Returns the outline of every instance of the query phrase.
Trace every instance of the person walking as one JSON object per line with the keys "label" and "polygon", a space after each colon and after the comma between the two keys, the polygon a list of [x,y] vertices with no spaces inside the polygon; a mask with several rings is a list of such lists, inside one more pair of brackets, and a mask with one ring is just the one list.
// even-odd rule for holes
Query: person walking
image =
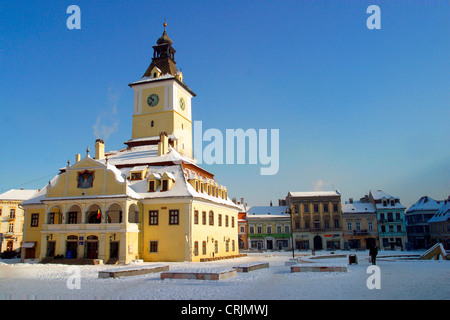
{"label": "person walking", "polygon": [[376,245],[375,245],[371,247],[369,251],[369,254],[371,258],[371,261],[372,265],[376,265],[376,257],[378,253],[378,249]]}

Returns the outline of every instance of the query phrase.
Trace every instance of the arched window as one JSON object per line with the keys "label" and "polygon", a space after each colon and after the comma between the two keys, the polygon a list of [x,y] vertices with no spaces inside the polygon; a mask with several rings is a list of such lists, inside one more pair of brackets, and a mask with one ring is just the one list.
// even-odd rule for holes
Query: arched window
{"label": "arched window", "polygon": [[209,214],[209,225],[213,226],[214,224],[214,215],[213,211],[210,211]]}
{"label": "arched window", "polygon": [[202,244],[202,254],[205,255],[206,255],[206,241],[203,241]]}
{"label": "arched window", "polygon": [[199,252],[198,242],[196,242],[198,241],[194,242],[194,255],[197,256],[198,256]]}

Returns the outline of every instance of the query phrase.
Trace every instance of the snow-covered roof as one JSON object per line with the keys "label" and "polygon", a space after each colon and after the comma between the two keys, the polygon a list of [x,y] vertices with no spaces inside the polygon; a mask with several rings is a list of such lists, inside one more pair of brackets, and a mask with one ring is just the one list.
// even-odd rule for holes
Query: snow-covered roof
{"label": "snow-covered roof", "polygon": [[336,191],[319,191],[299,192],[289,192],[289,195],[292,197],[313,197],[332,196],[340,196],[340,194],[338,190],[334,190]]}
{"label": "snow-covered roof", "polygon": [[166,74],[164,74],[156,78],[148,77],[143,77],[140,79],[136,81],[129,84],[129,85],[133,85],[145,83],[151,82],[164,80],[167,79],[173,79],[176,77],[168,73]]}
{"label": "snow-covered roof", "polygon": [[353,201],[353,203],[345,202],[347,203],[342,204],[342,213],[344,214],[357,213],[376,213],[376,209],[374,205],[373,204],[369,202]]}
{"label": "snow-covered roof", "polygon": [[[151,145],[147,145],[137,146],[118,151],[112,151],[107,153],[107,157],[108,163],[116,166],[120,166],[127,165],[125,166],[140,165],[167,162],[180,163],[184,161],[190,163],[195,164],[195,162],[192,158],[182,155],[172,147],[169,147],[169,151],[165,155],[158,156],[158,145],[153,144]],[[106,162],[106,158],[99,161]]]}
{"label": "snow-covered roof", "polygon": [[290,208],[287,206],[252,206],[252,207],[248,209],[247,218],[289,218],[290,216],[286,211]]}
{"label": "snow-covered roof", "polygon": [[377,191],[370,190],[370,194],[371,194],[374,200],[391,199],[391,198],[396,199],[400,199],[395,197],[394,197],[386,193],[381,190],[375,190]]}
{"label": "snow-covered roof", "polygon": [[0,194],[0,201],[5,200],[10,200],[10,201],[14,200],[21,201],[26,200],[36,195],[38,191],[39,190],[32,190],[16,189],[12,189],[4,193]]}
{"label": "snow-covered roof", "polygon": [[443,201],[443,204],[440,209],[436,212],[432,218],[428,220],[428,223],[433,222],[443,222],[448,220],[449,218],[450,220],[450,201]]}
{"label": "snow-covered roof", "polygon": [[438,210],[444,205],[444,201],[437,201],[427,196],[423,196],[414,204],[406,211],[407,214],[412,212],[419,211],[433,211]]}

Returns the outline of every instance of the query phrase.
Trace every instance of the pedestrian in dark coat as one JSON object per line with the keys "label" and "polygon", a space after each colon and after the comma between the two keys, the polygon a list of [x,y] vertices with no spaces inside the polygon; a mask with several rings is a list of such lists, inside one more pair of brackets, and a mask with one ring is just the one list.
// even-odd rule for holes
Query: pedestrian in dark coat
{"label": "pedestrian in dark coat", "polygon": [[370,248],[369,252],[370,258],[371,256],[371,261],[372,265],[375,265],[376,263],[376,257],[378,253],[378,249],[377,246],[374,246]]}

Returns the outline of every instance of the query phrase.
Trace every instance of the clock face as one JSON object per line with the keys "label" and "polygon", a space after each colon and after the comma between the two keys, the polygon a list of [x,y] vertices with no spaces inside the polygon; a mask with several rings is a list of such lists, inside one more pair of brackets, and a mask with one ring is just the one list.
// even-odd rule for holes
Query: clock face
{"label": "clock face", "polygon": [[159,96],[156,94],[150,94],[147,100],[148,105],[152,107],[157,105],[159,101]]}
{"label": "clock face", "polygon": [[182,98],[180,98],[179,102],[181,110],[185,110],[185,100]]}

